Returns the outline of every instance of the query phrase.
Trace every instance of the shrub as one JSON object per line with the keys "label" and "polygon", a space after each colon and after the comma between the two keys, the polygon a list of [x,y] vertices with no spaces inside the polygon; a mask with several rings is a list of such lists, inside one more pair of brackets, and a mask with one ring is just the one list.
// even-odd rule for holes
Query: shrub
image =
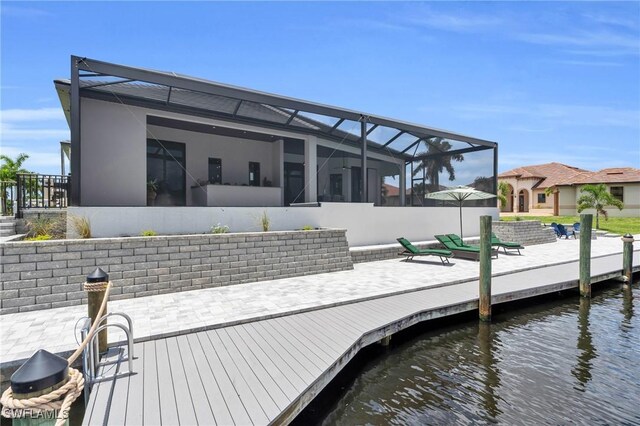
{"label": "shrub", "polygon": [[222,225],[219,223],[211,228],[211,232],[214,234],[219,234],[228,233],[229,231],[229,227],[225,225]]}
{"label": "shrub", "polygon": [[264,232],[268,232],[270,228],[271,223],[266,211],[263,211],[263,212],[259,219],[260,225],[263,231]]}
{"label": "shrub", "polygon": [[69,218],[70,223],[78,238],[86,239],[92,237],[91,231],[91,227],[89,219],[83,216],[70,215]]}
{"label": "shrub", "polygon": [[515,216],[515,221],[522,221],[523,219],[523,218],[519,216]]}
{"label": "shrub", "polygon": [[310,225],[304,225],[301,229],[301,230],[306,231],[312,230],[315,228]]}
{"label": "shrub", "polygon": [[27,236],[30,238],[36,238],[42,236],[47,236],[48,238],[43,239],[61,239],[65,238],[66,225],[63,220],[63,216],[58,216],[56,217],[41,217],[33,219],[27,222],[27,226],[29,230]]}
{"label": "shrub", "polygon": [[140,235],[143,236],[156,236],[159,234],[155,231],[150,229],[149,230],[145,230],[141,231]]}

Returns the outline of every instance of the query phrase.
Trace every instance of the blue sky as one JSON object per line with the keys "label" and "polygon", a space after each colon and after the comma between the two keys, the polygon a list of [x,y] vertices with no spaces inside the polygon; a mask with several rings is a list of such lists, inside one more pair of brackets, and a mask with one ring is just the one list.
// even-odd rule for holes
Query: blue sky
{"label": "blue sky", "polygon": [[557,161],[589,169],[620,166],[640,167],[640,2],[417,2],[227,3],[117,2],[109,3],[19,2],[1,1],[1,107],[2,153],[13,156],[22,151],[32,156],[25,166],[40,173],[59,173],[59,141],[70,136],[52,82],[54,78],[69,78],[69,56],[73,54],[122,64],[171,71],[396,118],[500,142],[499,171],[523,165]]}

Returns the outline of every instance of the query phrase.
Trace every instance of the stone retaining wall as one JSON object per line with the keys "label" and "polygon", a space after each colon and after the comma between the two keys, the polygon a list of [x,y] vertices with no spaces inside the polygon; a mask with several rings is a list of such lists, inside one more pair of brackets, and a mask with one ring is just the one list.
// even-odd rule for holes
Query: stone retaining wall
{"label": "stone retaining wall", "polygon": [[518,242],[526,246],[531,245],[542,244],[556,242],[557,239],[553,230],[551,227],[543,227],[540,221],[500,221],[492,223],[492,230],[498,238],[504,241],[514,242]]}
{"label": "stone retaining wall", "polygon": [[110,298],[114,300],[304,275],[353,269],[346,238],[346,230],[328,230],[265,232],[230,234],[86,239],[30,242],[26,241],[0,243],[1,274],[0,283],[1,314],[61,307],[86,303],[86,294],[81,288],[88,274],[98,267],[108,272],[114,285]]}

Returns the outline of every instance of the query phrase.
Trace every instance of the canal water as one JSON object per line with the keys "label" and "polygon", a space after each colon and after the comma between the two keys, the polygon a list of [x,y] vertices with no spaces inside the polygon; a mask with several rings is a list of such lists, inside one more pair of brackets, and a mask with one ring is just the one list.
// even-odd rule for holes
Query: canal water
{"label": "canal water", "polygon": [[329,407],[325,406],[314,413],[314,421],[326,425],[447,424],[563,425],[570,424],[640,424],[640,289],[636,281],[632,291],[624,292],[618,283],[595,293],[591,301],[574,296],[495,314],[493,324],[481,325],[474,321],[424,332],[397,345],[359,368],[357,378],[345,385],[339,400]]}

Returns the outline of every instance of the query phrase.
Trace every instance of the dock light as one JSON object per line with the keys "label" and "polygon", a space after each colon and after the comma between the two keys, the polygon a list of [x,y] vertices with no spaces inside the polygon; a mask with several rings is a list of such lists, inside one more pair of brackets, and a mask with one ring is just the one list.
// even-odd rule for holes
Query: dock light
{"label": "dock light", "polygon": [[19,399],[27,399],[46,394],[63,386],[66,382],[68,378],[68,363],[66,359],[42,349],[35,353],[19,368],[13,374],[10,380],[14,398]]}
{"label": "dock light", "polygon": [[[99,267],[87,276],[84,286],[84,290],[88,292],[88,315],[91,319],[92,324],[100,318],[97,318],[109,281],[109,275]],[[101,331],[100,330],[98,339],[99,343],[99,352],[101,353],[107,350],[107,330],[105,329]],[[105,315],[107,312],[106,306],[104,313]],[[106,320],[104,322],[106,325]]]}

